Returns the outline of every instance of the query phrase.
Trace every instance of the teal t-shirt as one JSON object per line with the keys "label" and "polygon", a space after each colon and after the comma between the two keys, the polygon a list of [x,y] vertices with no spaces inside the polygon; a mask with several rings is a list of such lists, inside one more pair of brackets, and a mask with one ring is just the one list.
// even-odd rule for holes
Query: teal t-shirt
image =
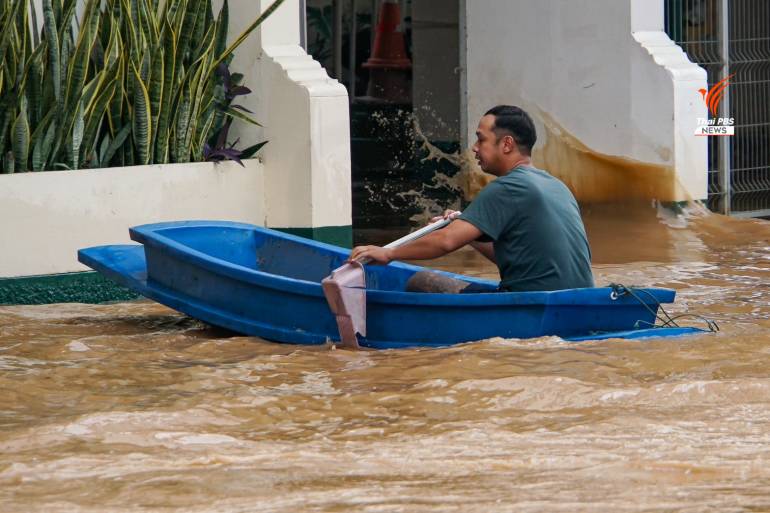
{"label": "teal t-shirt", "polygon": [[542,291],[592,287],[594,283],[590,264],[591,254],[577,202],[571,192],[561,181],[544,171],[528,166],[519,166],[488,184],[458,218],[473,224],[492,240],[501,279],[501,288],[510,291]]}

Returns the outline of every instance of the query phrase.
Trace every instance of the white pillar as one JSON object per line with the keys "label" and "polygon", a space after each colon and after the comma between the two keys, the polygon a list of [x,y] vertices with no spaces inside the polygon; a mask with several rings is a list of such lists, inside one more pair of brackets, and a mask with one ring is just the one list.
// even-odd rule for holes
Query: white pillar
{"label": "white pillar", "polygon": [[[241,102],[252,110],[264,128],[258,131],[241,123],[234,136],[240,137],[243,148],[265,138],[270,142],[259,152],[265,166],[265,180],[266,226],[280,228],[350,227],[352,220],[349,112],[347,92],[344,86],[327,75],[324,69],[300,47],[299,0],[286,0],[237,51],[231,68],[245,74],[244,84],[254,91]],[[230,36],[233,40],[262,12],[272,4],[272,0],[230,0]]]}

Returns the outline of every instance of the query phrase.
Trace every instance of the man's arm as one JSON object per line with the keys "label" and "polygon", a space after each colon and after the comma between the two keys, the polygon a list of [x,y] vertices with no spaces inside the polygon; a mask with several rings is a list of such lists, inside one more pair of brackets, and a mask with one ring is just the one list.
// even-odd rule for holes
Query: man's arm
{"label": "man's arm", "polygon": [[473,241],[469,244],[476,250],[493,263],[497,264],[496,259],[494,252],[493,242],[483,242]]}
{"label": "man's arm", "polygon": [[[493,263],[497,264],[493,244],[492,242],[482,242],[474,240],[469,243],[476,250]],[[450,209],[447,209],[443,215],[432,218],[430,222],[435,222],[444,219],[455,219],[460,216],[462,212]]]}
{"label": "man's arm", "polygon": [[350,260],[371,259],[373,263],[386,264],[393,260],[421,260],[437,258],[456,250],[480,237],[483,233],[472,224],[462,220],[455,220],[445,228],[434,232],[412,242],[399,247],[386,249],[378,246],[359,246],[352,249]]}

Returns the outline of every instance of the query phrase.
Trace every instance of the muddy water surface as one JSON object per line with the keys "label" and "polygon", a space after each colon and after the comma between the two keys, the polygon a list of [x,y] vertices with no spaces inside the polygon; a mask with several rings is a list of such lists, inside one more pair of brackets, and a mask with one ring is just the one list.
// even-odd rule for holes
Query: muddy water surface
{"label": "muddy water surface", "polygon": [[[671,313],[696,312],[718,320],[721,333],[676,340],[620,341],[568,344],[555,337],[531,340],[492,339],[446,349],[348,352],[327,347],[296,347],[229,335],[150,302],[0,308],[0,511],[47,512],[161,511],[184,512],[298,511],[361,512],[721,511],[770,511],[770,222],[733,220],[715,216],[685,218],[650,207],[605,206],[585,208],[598,283],[675,287],[680,293]],[[494,278],[496,268],[469,250],[438,261],[441,268]],[[390,234],[367,233],[358,239],[386,239]]]}

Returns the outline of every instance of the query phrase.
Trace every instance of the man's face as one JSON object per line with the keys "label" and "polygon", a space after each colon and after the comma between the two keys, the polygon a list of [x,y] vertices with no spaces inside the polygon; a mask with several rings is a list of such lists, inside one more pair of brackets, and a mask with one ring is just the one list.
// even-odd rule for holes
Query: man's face
{"label": "man's face", "polygon": [[504,136],[499,139],[493,130],[495,122],[495,118],[492,114],[481,117],[476,133],[476,141],[472,148],[476,158],[482,170],[488,173],[497,175],[501,171],[506,171],[500,169],[502,160],[505,153],[505,147]]}

